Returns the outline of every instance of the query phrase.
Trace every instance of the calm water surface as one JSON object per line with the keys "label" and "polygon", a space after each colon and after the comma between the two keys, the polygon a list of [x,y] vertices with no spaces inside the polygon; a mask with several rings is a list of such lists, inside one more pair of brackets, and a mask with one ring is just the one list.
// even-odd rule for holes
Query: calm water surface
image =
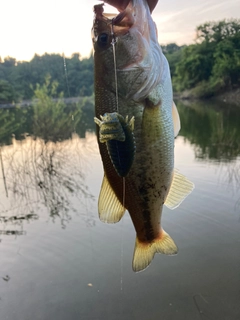
{"label": "calm water surface", "polygon": [[177,103],[182,123],[182,129],[175,145],[176,167],[195,183],[195,191],[175,210],[163,209],[163,227],[173,237],[179,247],[179,255],[172,257],[156,255],[150,267],[143,272],[135,274],[131,268],[135,239],[135,232],[128,213],[117,225],[102,224],[98,219],[97,204],[103,173],[95,136],[92,111],[83,113],[77,125],[73,118],[70,128],[62,127],[61,121],[46,128],[46,123],[34,120],[33,110],[0,110],[0,141],[1,147],[0,167],[0,320],[17,320],[48,319],[69,320],[155,319],[170,320],[240,320],[240,108],[225,105],[221,107],[207,103],[186,105]]}

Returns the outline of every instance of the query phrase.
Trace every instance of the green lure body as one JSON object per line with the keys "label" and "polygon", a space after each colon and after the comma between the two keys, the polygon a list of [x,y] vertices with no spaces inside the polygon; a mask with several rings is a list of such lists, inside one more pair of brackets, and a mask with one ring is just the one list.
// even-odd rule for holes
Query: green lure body
{"label": "green lure body", "polygon": [[129,122],[127,116],[125,120],[121,115],[116,112],[111,113],[106,113],[102,116],[100,121],[96,116],[94,119],[95,123],[99,125],[99,141],[106,144],[109,156],[114,167],[117,173],[121,177],[125,177],[129,172],[131,168],[134,158],[136,146],[135,145],[135,140],[133,132],[134,126],[134,118],[133,116]]}

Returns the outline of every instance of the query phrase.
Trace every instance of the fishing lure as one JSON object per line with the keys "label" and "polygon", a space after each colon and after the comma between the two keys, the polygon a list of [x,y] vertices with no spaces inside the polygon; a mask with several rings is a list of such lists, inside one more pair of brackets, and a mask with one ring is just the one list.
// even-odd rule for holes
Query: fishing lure
{"label": "fishing lure", "polygon": [[99,127],[99,141],[106,144],[109,156],[114,167],[117,173],[121,177],[125,177],[129,172],[133,162],[135,153],[135,138],[133,133],[134,127],[134,116],[128,122],[128,116],[125,118],[116,112],[111,113],[106,113],[102,116],[100,116],[101,120],[95,117],[94,116],[94,121]]}

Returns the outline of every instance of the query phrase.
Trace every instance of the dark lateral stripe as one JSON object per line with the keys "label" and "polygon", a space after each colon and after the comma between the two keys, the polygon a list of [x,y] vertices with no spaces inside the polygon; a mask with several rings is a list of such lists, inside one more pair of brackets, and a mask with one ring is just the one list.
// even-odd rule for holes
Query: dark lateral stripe
{"label": "dark lateral stripe", "polygon": [[152,227],[151,218],[151,214],[149,210],[143,210],[143,212],[144,226],[145,236],[147,241],[152,241],[154,238],[154,232]]}

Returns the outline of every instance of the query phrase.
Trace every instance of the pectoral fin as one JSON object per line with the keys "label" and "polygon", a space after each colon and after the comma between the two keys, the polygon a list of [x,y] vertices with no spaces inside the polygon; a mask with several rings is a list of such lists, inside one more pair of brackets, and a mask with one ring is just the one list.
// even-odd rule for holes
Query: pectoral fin
{"label": "pectoral fin", "polygon": [[109,182],[106,176],[104,174],[104,176],[99,197],[98,206],[100,220],[103,222],[110,223],[116,223],[121,220],[122,216],[124,215],[125,209],[122,205],[118,199],[109,183]]}
{"label": "pectoral fin", "polygon": [[174,102],[173,101],[172,108],[172,115],[174,127],[174,136],[176,137],[178,134],[181,128],[180,119],[177,108]]}
{"label": "pectoral fin", "polygon": [[181,174],[175,169],[174,171],[173,178],[169,192],[166,199],[164,203],[168,208],[173,209],[174,209],[179,206],[184,199],[191,193],[194,188],[194,184],[190,181],[183,175]]}

